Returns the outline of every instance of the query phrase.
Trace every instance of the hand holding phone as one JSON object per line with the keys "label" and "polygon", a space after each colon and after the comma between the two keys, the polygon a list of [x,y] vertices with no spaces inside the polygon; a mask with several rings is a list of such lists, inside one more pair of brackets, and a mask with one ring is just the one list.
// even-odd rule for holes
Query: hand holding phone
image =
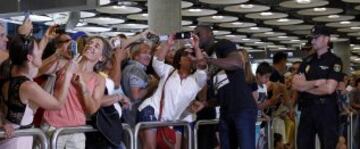
{"label": "hand holding phone", "polygon": [[175,38],[176,40],[185,39],[190,39],[191,37],[191,32],[179,32],[175,34]]}
{"label": "hand holding phone", "polygon": [[29,12],[25,12],[25,16],[23,22],[24,23],[20,26],[19,26],[18,30],[18,34],[27,36],[31,35],[31,34],[33,31],[33,27],[32,23],[30,19],[30,14]]}
{"label": "hand holding phone", "polygon": [[78,49],[77,42],[75,40],[71,40],[70,44],[69,45],[69,51],[72,58],[76,57],[78,54]]}

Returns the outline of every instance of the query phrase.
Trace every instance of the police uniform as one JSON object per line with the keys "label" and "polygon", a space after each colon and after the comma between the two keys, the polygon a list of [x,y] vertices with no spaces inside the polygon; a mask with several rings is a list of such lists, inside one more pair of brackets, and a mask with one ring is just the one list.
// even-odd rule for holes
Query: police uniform
{"label": "police uniform", "polygon": [[[298,149],[315,149],[315,135],[317,134],[320,140],[321,146],[322,149],[335,149],[338,138],[338,125],[339,121],[338,114],[339,113],[337,103],[336,95],[335,90],[332,94],[320,96],[305,92],[299,92],[299,102],[301,109],[301,113],[300,122],[298,130],[298,139],[297,141]],[[340,58],[328,51],[320,56],[317,55],[317,53],[311,55],[304,59],[300,67],[299,73],[305,74],[306,80],[331,79],[339,82],[343,79],[342,70],[342,62]]]}

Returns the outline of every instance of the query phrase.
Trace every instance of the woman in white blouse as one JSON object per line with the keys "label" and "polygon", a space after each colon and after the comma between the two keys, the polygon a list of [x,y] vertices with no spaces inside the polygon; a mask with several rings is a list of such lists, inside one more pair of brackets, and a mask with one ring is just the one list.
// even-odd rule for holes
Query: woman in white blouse
{"label": "woman in white blouse", "polygon": [[[199,38],[195,35],[193,35],[193,45],[194,49],[186,48],[176,51],[174,58],[173,66],[165,64],[164,60],[167,53],[170,48],[174,43],[173,37],[170,38],[168,42],[161,45],[154,58],[152,64],[155,71],[160,78],[159,86],[154,94],[143,102],[138,109],[139,110],[138,117],[138,121],[172,121],[179,120],[181,115],[195,98],[198,92],[203,88],[207,81],[206,62],[199,47]],[[156,149],[156,129],[144,129],[141,133],[142,144],[144,149]],[[161,119],[159,119],[160,107],[160,102],[163,89],[164,88],[163,106]],[[180,148],[181,139],[181,135],[177,133],[176,148]],[[196,70],[193,69],[194,64],[196,64]]]}

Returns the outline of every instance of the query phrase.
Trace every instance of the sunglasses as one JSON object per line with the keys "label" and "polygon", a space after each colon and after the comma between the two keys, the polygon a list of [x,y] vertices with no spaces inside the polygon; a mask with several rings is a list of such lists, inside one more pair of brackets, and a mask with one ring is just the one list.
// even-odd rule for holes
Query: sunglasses
{"label": "sunglasses", "polygon": [[67,40],[63,40],[59,41],[60,44],[70,42],[72,40],[70,39],[65,39]]}

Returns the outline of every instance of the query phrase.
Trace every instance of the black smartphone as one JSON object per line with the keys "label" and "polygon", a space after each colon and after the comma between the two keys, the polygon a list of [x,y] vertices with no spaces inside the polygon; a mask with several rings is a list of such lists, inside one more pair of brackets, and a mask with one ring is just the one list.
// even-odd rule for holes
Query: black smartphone
{"label": "black smartphone", "polygon": [[71,57],[74,58],[78,53],[78,49],[77,42],[75,40],[71,40],[71,42],[69,46],[69,49]]}
{"label": "black smartphone", "polygon": [[175,34],[175,38],[176,40],[181,39],[190,39],[191,37],[191,32],[179,32]]}

